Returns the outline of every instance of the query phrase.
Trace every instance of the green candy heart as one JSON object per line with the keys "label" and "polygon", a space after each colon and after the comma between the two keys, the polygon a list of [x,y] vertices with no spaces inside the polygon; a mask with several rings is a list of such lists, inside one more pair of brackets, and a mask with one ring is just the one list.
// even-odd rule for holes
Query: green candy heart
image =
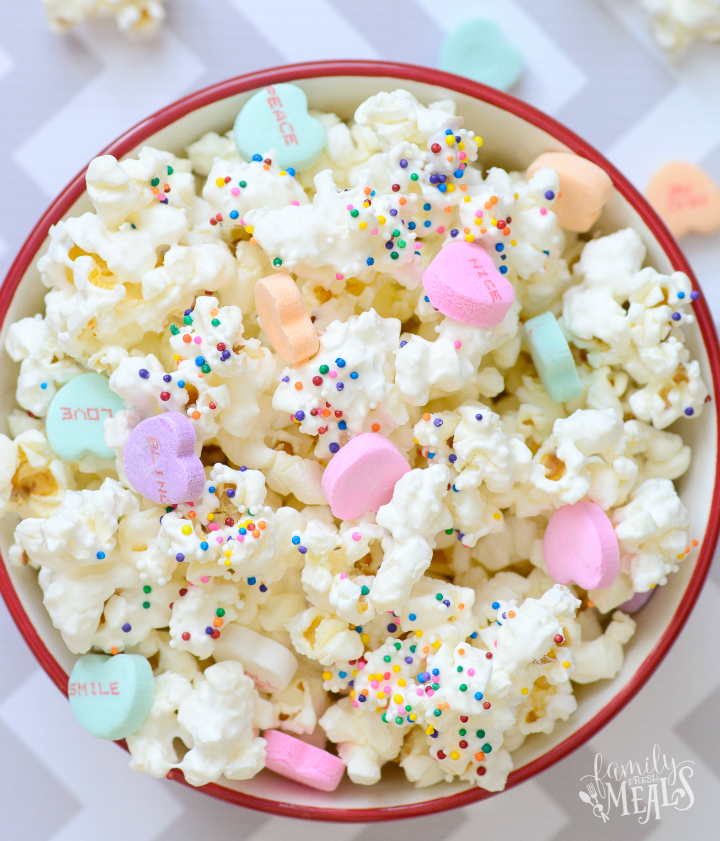
{"label": "green candy heart", "polygon": [[465,21],[445,38],[441,46],[439,64],[442,70],[465,76],[501,90],[508,90],[521,78],[524,68],[523,58],[518,49],[507,41],[499,26],[493,20],[478,18]]}
{"label": "green candy heart", "polygon": [[113,416],[124,407],[122,399],[110,390],[108,378],[96,373],[86,373],[73,379],[57,392],[50,405],[46,420],[46,431],[51,446],[58,456],[67,461],[77,461],[87,455],[93,455],[106,459],[115,458],[115,452],[106,446],[103,433],[104,420]]}
{"label": "green candy heart", "polygon": [[583,391],[570,347],[553,313],[548,311],[527,321],[524,326],[529,349],[534,363],[543,385],[551,400],[556,403],[566,402],[581,395]]}
{"label": "green candy heart", "polygon": [[307,98],[305,92],[297,86],[285,83],[265,88],[258,92],[244,105],[237,118],[234,127],[234,137],[239,154],[247,160],[257,156],[258,161],[271,149],[275,149],[275,162],[285,169],[289,167],[299,170],[311,165],[320,155],[325,143],[325,129],[319,121],[309,115],[307,109]]}
{"label": "green candy heart", "polygon": [[110,740],[122,739],[138,730],[146,718],[153,701],[154,679],[150,664],[145,657],[133,654],[119,654],[115,656],[88,654],[77,660],[70,677],[68,691],[71,708],[78,721],[87,732],[98,738]]}

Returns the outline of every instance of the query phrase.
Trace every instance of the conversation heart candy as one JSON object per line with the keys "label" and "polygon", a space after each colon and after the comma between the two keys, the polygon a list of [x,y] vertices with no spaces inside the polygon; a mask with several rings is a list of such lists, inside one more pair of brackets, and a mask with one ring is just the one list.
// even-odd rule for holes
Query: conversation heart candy
{"label": "conversation heart candy", "polygon": [[617,608],[625,613],[632,614],[639,611],[649,600],[658,588],[656,587],[644,592],[635,593],[632,597]]}
{"label": "conversation heart candy", "polygon": [[298,662],[295,656],[286,646],[247,627],[231,623],[225,627],[213,650],[213,656],[216,662],[227,660],[235,660],[241,663],[246,674],[251,677],[260,691],[267,692],[280,692],[286,689],[297,669]]}
{"label": "conversation heart candy", "polygon": [[122,399],[110,390],[108,378],[96,373],[86,373],[74,378],[58,391],[50,404],[46,421],[46,433],[51,446],[58,456],[67,461],[76,461],[88,455],[109,459],[116,457],[114,451],[106,446],[104,438],[104,421],[125,408]]}
{"label": "conversation heart candy", "polygon": [[523,73],[524,65],[522,55],[515,46],[508,42],[498,24],[493,19],[475,18],[464,21],[443,40],[440,51],[439,66],[443,70],[468,77],[501,90],[508,90],[519,81]]}
{"label": "conversation heart candy", "polygon": [[203,490],[205,479],[204,469],[201,460],[195,455],[196,435],[189,419],[179,412],[169,412],[146,419],[133,429],[124,448],[124,464],[126,475],[134,489],[147,499],[163,505],[170,505],[195,499]]}
{"label": "conversation heart candy", "polygon": [[289,364],[294,364],[313,356],[319,349],[318,337],[310,317],[305,307],[301,294],[295,281],[287,274],[279,273],[256,281],[254,292],[256,308],[261,325],[277,353]]}
{"label": "conversation heart candy", "polygon": [[302,89],[293,84],[284,83],[264,88],[251,97],[239,113],[234,126],[234,137],[239,154],[246,159],[266,153],[271,149],[275,149],[275,161],[283,168],[302,169],[312,164],[322,152],[325,142],[325,129],[319,121],[308,114],[307,97]]}
{"label": "conversation heart candy", "polygon": [[679,238],[689,233],[710,234],[720,229],[720,189],[707,173],[692,164],[680,161],[674,161],[667,164],[655,173],[646,190],[646,197],[675,237]]}
{"label": "conversation heart candy", "polygon": [[611,585],[619,573],[619,547],[613,526],[603,509],[589,501],[583,500],[574,504],[564,506],[555,511],[551,517],[545,532],[543,546],[545,565],[550,576],[561,585],[574,583],[587,590],[603,589]]}
{"label": "conversation heart candy", "polygon": [[557,403],[568,401],[581,395],[582,389],[571,350],[553,313],[546,312],[527,321],[524,326],[531,355],[539,376],[546,391],[552,400]]}
{"label": "conversation heart candy", "polygon": [[323,791],[335,791],[345,771],[345,764],[339,757],[278,730],[264,731],[263,737],[267,740],[265,767],[280,775],[310,787]]}
{"label": "conversation heart candy", "polygon": [[[530,166],[527,171],[528,180],[540,169],[547,167],[555,170],[559,179],[559,193],[552,208],[557,216],[559,224],[567,230],[575,232],[587,232],[599,217],[604,206],[611,197],[613,190],[613,182],[607,173],[600,167],[585,158],[569,153],[543,153]],[[555,196],[547,196],[550,201]]]}
{"label": "conversation heart candy", "polygon": [[369,511],[377,512],[379,508],[391,501],[395,485],[404,474],[410,471],[410,466],[393,444],[380,433],[364,433],[352,439],[336,453],[323,473],[322,488],[334,516],[343,520],[354,519]]}
{"label": "conversation heart candy", "polygon": [[514,288],[498,271],[490,254],[479,246],[468,242],[450,243],[441,249],[425,270],[422,280],[425,291],[432,306],[445,315],[459,322],[485,327],[497,325],[502,321],[515,300]]}
{"label": "conversation heart candy", "polygon": [[98,738],[112,740],[122,739],[136,732],[145,720],[152,704],[154,688],[154,679],[151,666],[145,657],[134,654],[119,654],[113,657],[106,655],[88,654],[81,657],[76,663],[69,678],[68,693],[70,704],[75,717],[86,731]]}

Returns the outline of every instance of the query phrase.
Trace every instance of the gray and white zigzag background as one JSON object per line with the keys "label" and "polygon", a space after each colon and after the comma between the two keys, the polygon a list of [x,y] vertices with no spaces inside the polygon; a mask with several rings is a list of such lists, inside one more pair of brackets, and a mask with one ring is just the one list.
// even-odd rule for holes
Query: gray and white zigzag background
{"label": "gray and white zigzag background", "polygon": [[[642,189],[655,169],[674,157],[696,162],[720,182],[720,46],[700,45],[675,65],[650,40],[637,0],[503,0],[489,2],[413,0],[168,0],[168,24],[157,42],[137,44],[125,40],[109,22],[99,23],[61,39],[48,32],[39,0],[0,0],[0,278],[51,198],[108,142],[140,119],[186,93],[231,76],[282,63],[331,58],[379,58],[434,66],[443,34],[467,16],[495,17],[526,58],[527,74],[514,93],[561,120],[600,149]],[[242,810],[165,780],[137,776],[127,769],[127,755],[111,744],[92,739],[75,724],[68,705],[37,664],[0,603],[0,837],[5,841],[194,841],[210,834],[217,839],[352,841],[368,831],[403,841],[421,837],[455,841],[484,837],[531,837],[537,841],[602,841],[611,837],[675,841],[680,837],[715,837],[720,785],[720,648],[714,644],[720,633],[720,565],[716,562],[691,620],[664,663],[635,701],[583,748],[535,779],[488,801],[455,812],[384,826],[312,824]],[[580,777],[589,773],[598,750],[609,760],[642,760],[657,742],[666,755],[696,763],[692,784],[696,802],[686,813],[664,808],[661,819],[642,826],[630,815],[603,825],[579,799]],[[714,268],[720,264],[720,237],[689,238],[683,243],[716,316],[720,314],[720,289]]]}

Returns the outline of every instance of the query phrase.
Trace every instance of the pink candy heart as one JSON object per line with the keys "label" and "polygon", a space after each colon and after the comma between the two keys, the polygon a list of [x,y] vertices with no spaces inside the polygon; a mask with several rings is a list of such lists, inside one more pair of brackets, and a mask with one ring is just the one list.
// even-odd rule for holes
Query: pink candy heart
{"label": "pink candy heart", "polygon": [[480,246],[465,241],[445,246],[430,263],[423,275],[422,282],[430,303],[443,314],[459,322],[485,327],[491,327],[501,322],[514,302],[515,296],[513,287],[496,269],[492,256]]}
{"label": "pink candy heart", "polygon": [[201,494],[206,479],[202,462],[195,454],[196,434],[191,422],[182,413],[172,412],[158,415],[143,421],[132,431],[124,450],[124,463],[126,475],[134,489],[149,500],[164,505],[171,505],[195,499]]}
{"label": "pink candy heart", "polygon": [[263,734],[267,742],[266,751],[266,768],[278,774],[313,788],[323,791],[335,791],[345,771],[345,764],[339,757],[278,730],[268,730]]}
{"label": "pink candy heart", "polygon": [[334,516],[343,520],[354,519],[369,511],[377,512],[380,507],[391,501],[395,485],[400,478],[411,469],[407,462],[393,444],[385,437],[376,433],[364,433],[349,441],[331,460],[322,477],[322,488]]}
{"label": "pink candy heart", "polygon": [[543,548],[546,568],[550,576],[560,584],[574,583],[587,590],[603,589],[611,585],[619,573],[619,551],[618,542],[611,521],[597,504],[584,500],[572,505],[567,505],[554,512],[546,529]]}

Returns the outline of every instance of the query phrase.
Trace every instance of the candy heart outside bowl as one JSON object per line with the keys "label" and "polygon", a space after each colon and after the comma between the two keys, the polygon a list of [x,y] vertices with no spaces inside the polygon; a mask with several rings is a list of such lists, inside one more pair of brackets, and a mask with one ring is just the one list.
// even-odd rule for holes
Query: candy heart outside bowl
{"label": "candy heart outside bowl", "polygon": [[[311,108],[335,112],[347,119],[370,94],[404,87],[425,103],[450,97],[456,101],[458,114],[486,139],[479,160],[522,171],[542,152],[572,151],[595,162],[610,174],[616,189],[597,226],[607,233],[629,225],[639,232],[648,249],[647,263],[664,272],[691,270],[673,238],[641,195],[595,150],[556,121],[508,95],[469,80],[427,68],[382,62],[336,61],[281,67],[229,80],[182,99],[144,121],[103,150],[118,157],[131,156],[147,143],[182,155],[185,146],[209,130],[229,131],[243,103],[260,88],[291,81],[305,90]],[[698,323],[687,330],[691,355],[699,360],[713,400],[698,419],[678,422],[685,441],[694,448],[691,469],[677,484],[691,520],[690,536],[701,544],[638,615],[638,631],[627,646],[624,666],[615,680],[575,687],[579,710],[566,722],[559,722],[551,734],[532,736],[513,755],[516,767],[508,779],[509,788],[534,776],[584,743],[628,703],[656,669],[683,626],[701,590],[714,551],[720,524],[720,496],[716,483],[718,463],[716,395],[720,381],[720,350],[710,314],[701,296],[694,308]],[[204,792],[227,801],[275,814],[318,820],[365,822],[427,815],[493,796],[484,790],[457,782],[416,790],[393,763],[388,764],[378,785],[366,787],[352,785],[346,777],[332,794],[309,789],[265,771],[247,782],[222,781],[202,787]],[[58,196],[25,243],[0,290],[1,339],[4,343],[10,323],[42,310],[44,290],[34,263],[46,249],[45,241],[50,224],[91,209],[85,190],[83,172]],[[27,567],[19,568],[0,563],[0,589],[18,627],[48,675],[65,694],[75,657],[67,650],[44,609],[35,571]],[[6,417],[13,406],[18,367],[5,354],[0,370],[0,383],[4,397],[0,429],[7,431]],[[0,550],[6,560],[17,520],[9,516],[0,521]]]}

